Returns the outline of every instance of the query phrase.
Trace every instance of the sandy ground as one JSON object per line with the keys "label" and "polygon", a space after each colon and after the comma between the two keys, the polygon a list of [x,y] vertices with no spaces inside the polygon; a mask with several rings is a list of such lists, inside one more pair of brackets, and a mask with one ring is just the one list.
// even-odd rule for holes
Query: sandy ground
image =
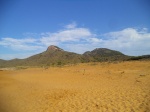
{"label": "sandy ground", "polygon": [[0,71],[0,112],[150,112],[150,61],[137,61],[133,62],[109,63],[96,63],[80,64],[72,66],[58,67],[51,67],[47,69],[41,68],[30,68],[22,70],[6,70]]}

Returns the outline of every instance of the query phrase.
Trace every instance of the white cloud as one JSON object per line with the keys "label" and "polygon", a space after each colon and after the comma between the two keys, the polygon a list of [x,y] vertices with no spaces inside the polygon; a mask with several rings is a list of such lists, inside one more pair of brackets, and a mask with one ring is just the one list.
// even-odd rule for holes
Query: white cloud
{"label": "white cloud", "polygon": [[97,42],[100,40],[97,38],[95,38],[96,35],[92,33],[89,29],[85,28],[72,28],[74,29],[69,29],[60,31],[56,33],[46,33],[45,35],[43,34],[42,38],[40,40],[42,43],[46,45],[46,46],[51,44],[52,43],[56,44],[57,45],[61,43],[72,42],[76,43],[77,42],[81,42],[82,44],[82,41],[87,42],[89,41],[93,42]]}
{"label": "white cloud", "polygon": [[[32,43],[36,41],[37,40],[29,38],[27,39],[17,39],[6,37],[8,38],[2,38],[2,42],[0,43],[4,42],[5,44],[12,44],[10,43],[19,44],[17,43],[21,44],[28,43]],[[7,42],[8,43],[6,43],[6,42]]]}
{"label": "white cloud", "polygon": [[106,38],[108,39],[104,40],[103,41],[103,45],[106,47],[108,47],[119,50],[125,53],[126,54],[131,55],[135,55],[150,54],[150,43],[149,45],[150,39],[150,33],[148,33],[148,30],[144,28],[144,29],[139,30],[139,29],[130,28],[126,28],[126,29],[119,31],[107,33],[103,35],[105,39]]}
{"label": "white cloud", "polygon": [[98,47],[97,46],[97,45],[92,44],[88,43],[86,43],[82,44],[84,43],[78,43],[74,44],[70,43],[71,44],[66,44],[64,45],[66,50],[71,52],[75,52],[81,54],[82,54],[86,51],[90,51]]}
{"label": "white cloud", "polygon": [[64,27],[68,29],[71,29],[76,28],[77,25],[76,22],[72,22],[72,23],[65,26]]}
{"label": "white cloud", "polygon": [[68,43],[64,45],[67,50],[72,51],[79,53],[82,53],[88,50],[93,50],[95,48],[107,48],[111,49],[118,50],[128,55],[139,55],[150,54],[150,43],[149,45],[150,39],[150,33],[148,33],[148,29],[144,28],[142,29],[128,28],[127,28],[120,31],[111,32],[104,34],[103,34],[100,36],[99,37],[91,32],[92,31],[89,31],[90,35],[85,38],[82,38],[86,41],[81,41],[78,43]]}
{"label": "white cloud", "polygon": [[0,45],[7,47],[9,47],[15,50],[35,50],[43,48],[42,46],[36,45],[34,45],[38,42],[36,41],[38,40],[30,38],[22,39],[18,39],[7,37],[9,38],[2,38],[0,42]]}
{"label": "white cloud", "polygon": [[[128,55],[139,55],[150,54],[150,43],[149,45],[150,39],[150,33],[149,33],[147,28],[138,29],[134,28],[128,28],[118,31],[110,32],[103,34],[99,35],[94,33],[87,28],[77,27],[77,25],[75,22],[68,25],[66,25],[65,29],[61,30],[60,31],[51,33],[52,32],[43,33],[36,38],[24,38],[20,39],[14,38],[8,37],[10,38],[2,38],[0,41],[0,46],[6,47],[10,49],[17,50],[21,51],[22,53],[25,51],[34,51],[32,52],[46,50],[46,47],[50,45],[56,45],[63,48],[65,50],[66,50],[78,53],[83,53],[88,50],[92,50],[96,48],[107,48],[111,49],[118,50]],[[24,53],[24,56],[19,55],[13,55],[17,58],[26,56],[26,53]],[[6,56],[1,56],[3,55],[2,53],[0,58]]]}
{"label": "white cloud", "polygon": [[32,55],[34,55],[39,53],[41,52],[33,52],[23,53],[19,53],[13,52],[15,53],[11,53],[0,55],[0,59],[5,59],[6,60],[18,58],[19,59],[23,59],[28,57]]}

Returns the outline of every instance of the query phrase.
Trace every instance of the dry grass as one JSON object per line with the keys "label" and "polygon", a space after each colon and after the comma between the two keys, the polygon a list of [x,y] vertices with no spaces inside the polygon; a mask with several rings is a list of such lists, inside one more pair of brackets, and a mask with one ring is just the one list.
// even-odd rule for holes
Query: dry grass
{"label": "dry grass", "polygon": [[51,67],[47,69],[39,68],[30,68],[22,70],[6,71],[0,71],[0,112],[150,112],[150,61],[136,61],[134,62],[110,63],[95,63],[81,64],[72,66],[58,67]]}

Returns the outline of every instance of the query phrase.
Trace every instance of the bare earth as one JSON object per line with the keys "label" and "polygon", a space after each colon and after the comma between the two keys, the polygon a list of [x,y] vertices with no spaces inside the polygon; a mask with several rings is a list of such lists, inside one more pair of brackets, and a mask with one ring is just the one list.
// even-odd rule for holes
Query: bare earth
{"label": "bare earth", "polygon": [[0,112],[150,112],[150,61],[136,61],[134,62],[108,63],[94,63],[80,64],[71,66],[59,67],[51,67],[47,69],[41,68],[30,68],[22,70],[0,70]]}

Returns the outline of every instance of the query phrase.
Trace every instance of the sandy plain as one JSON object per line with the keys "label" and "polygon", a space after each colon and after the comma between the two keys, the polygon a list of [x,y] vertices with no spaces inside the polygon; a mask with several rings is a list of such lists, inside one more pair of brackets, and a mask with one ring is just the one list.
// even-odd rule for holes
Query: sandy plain
{"label": "sandy plain", "polygon": [[135,61],[133,62],[109,63],[94,63],[80,64],[61,67],[49,67],[48,69],[42,68],[31,68],[19,70],[0,70],[0,112],[150,112],[150,61]]}

